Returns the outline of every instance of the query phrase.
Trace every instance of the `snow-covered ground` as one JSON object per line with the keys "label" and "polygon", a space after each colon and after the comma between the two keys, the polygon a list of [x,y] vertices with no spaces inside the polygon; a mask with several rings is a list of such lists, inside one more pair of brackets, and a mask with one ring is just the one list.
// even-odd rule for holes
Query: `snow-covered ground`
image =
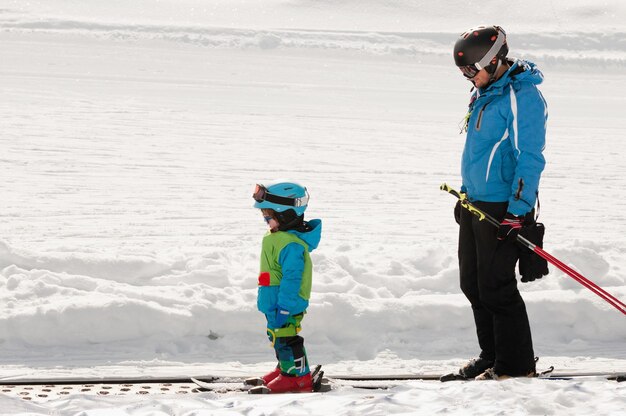
{"label": "snow-covered ground", "polygon": [[[314,293],[303,331],[311,361],[323,363],[328,374],[450,372],[478,352],[470,309],[458,287],[453,199],[438,189],[443,181],[457,187],[463,138],[457,127],[465,112],[469,86],[452,63],[450,51],[458,33],[478,23],[500,23],[509,33],[511,55],[535,61],[545,72],[544,92],[550,112],[546,167],[541,186],[541,218],[547,225],[545,248],[621,299],[626,301],[626,202],[620,195],[626,183],[622,144],[626,123],[626,4],[620,1],[528,1],[516,6],[488,0],[480,2],[259,0],[205,1],[0,1],[0,196],[0,378],[98,376],[261,374],[273,365],[261,315],[255,309],[258,254],[265,226],[250,197],[255,183],[287,178],[305,183],[312,195],[307,217],[324,219],[323,241],[314,255]],[[74,397],[35,404],[0,395],[0,413],[113,414],[376,414],[406,413],[619,414],[626,408],[626,388],[622,382],[512,380],[497,384],[412,382],[388,391],[339,390],[323,395],[268,397],[202,394],[192,397]],[[626,371],[626,317],[565,275],[555,270],[542,281],[520,285],[528,308],[540,370],[554,364],[558,371]]]}

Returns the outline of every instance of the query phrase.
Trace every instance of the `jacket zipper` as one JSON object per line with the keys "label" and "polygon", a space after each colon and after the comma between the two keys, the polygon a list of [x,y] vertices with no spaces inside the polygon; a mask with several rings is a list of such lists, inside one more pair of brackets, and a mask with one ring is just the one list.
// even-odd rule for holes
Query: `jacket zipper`
{"label": "jacket zipper", "polygon": [[488,104],[487,102],[481,109],[478,115],[476,125],[476,130],[479,131],[481,126],[482,119],[483,113],[485,110]]}

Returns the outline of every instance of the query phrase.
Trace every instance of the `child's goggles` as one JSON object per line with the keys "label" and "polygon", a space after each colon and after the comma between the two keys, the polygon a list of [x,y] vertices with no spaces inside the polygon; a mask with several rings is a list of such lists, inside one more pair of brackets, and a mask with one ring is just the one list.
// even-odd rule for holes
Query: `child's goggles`
{"label": "child's goggles", "polygon": [[253,195],[253,199],[257,202],[263,202],[265,201],[282,205],[298,207],[306,206],[308,202],[309,198],[308,192],[302,197],[292,198],[275,195],[270,193],[264,185],[257,184],[254,191]]}

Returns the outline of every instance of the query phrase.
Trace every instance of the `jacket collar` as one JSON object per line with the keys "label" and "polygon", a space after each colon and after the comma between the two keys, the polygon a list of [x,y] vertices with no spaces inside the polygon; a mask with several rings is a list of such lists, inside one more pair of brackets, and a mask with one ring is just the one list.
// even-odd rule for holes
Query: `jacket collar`
{"label": "jacket collar", "polygon": [[502,95],[506,87],[522,80],[530,82],[534,84],[539,84],[543,82],[543,74],[539,70],[534,63],[518,59],[513,59],[511,66],[502,76],[502,77],[484,89],[479,89],[479,96]]}

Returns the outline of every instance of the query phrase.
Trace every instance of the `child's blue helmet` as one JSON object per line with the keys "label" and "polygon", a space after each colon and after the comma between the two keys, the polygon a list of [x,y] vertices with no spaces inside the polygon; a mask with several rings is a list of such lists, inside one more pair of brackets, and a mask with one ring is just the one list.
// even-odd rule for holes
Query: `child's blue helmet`
{"label": "child's blue helmet", "polygon": [[257,183],[253,196],[255,202],[254,207],[260,209],[272,209],[279,213],[292,209],[299,216],[303,215],[308,205],[309,195],[306,188],[296,183],[288,182],[280,182],[266,187]]}

